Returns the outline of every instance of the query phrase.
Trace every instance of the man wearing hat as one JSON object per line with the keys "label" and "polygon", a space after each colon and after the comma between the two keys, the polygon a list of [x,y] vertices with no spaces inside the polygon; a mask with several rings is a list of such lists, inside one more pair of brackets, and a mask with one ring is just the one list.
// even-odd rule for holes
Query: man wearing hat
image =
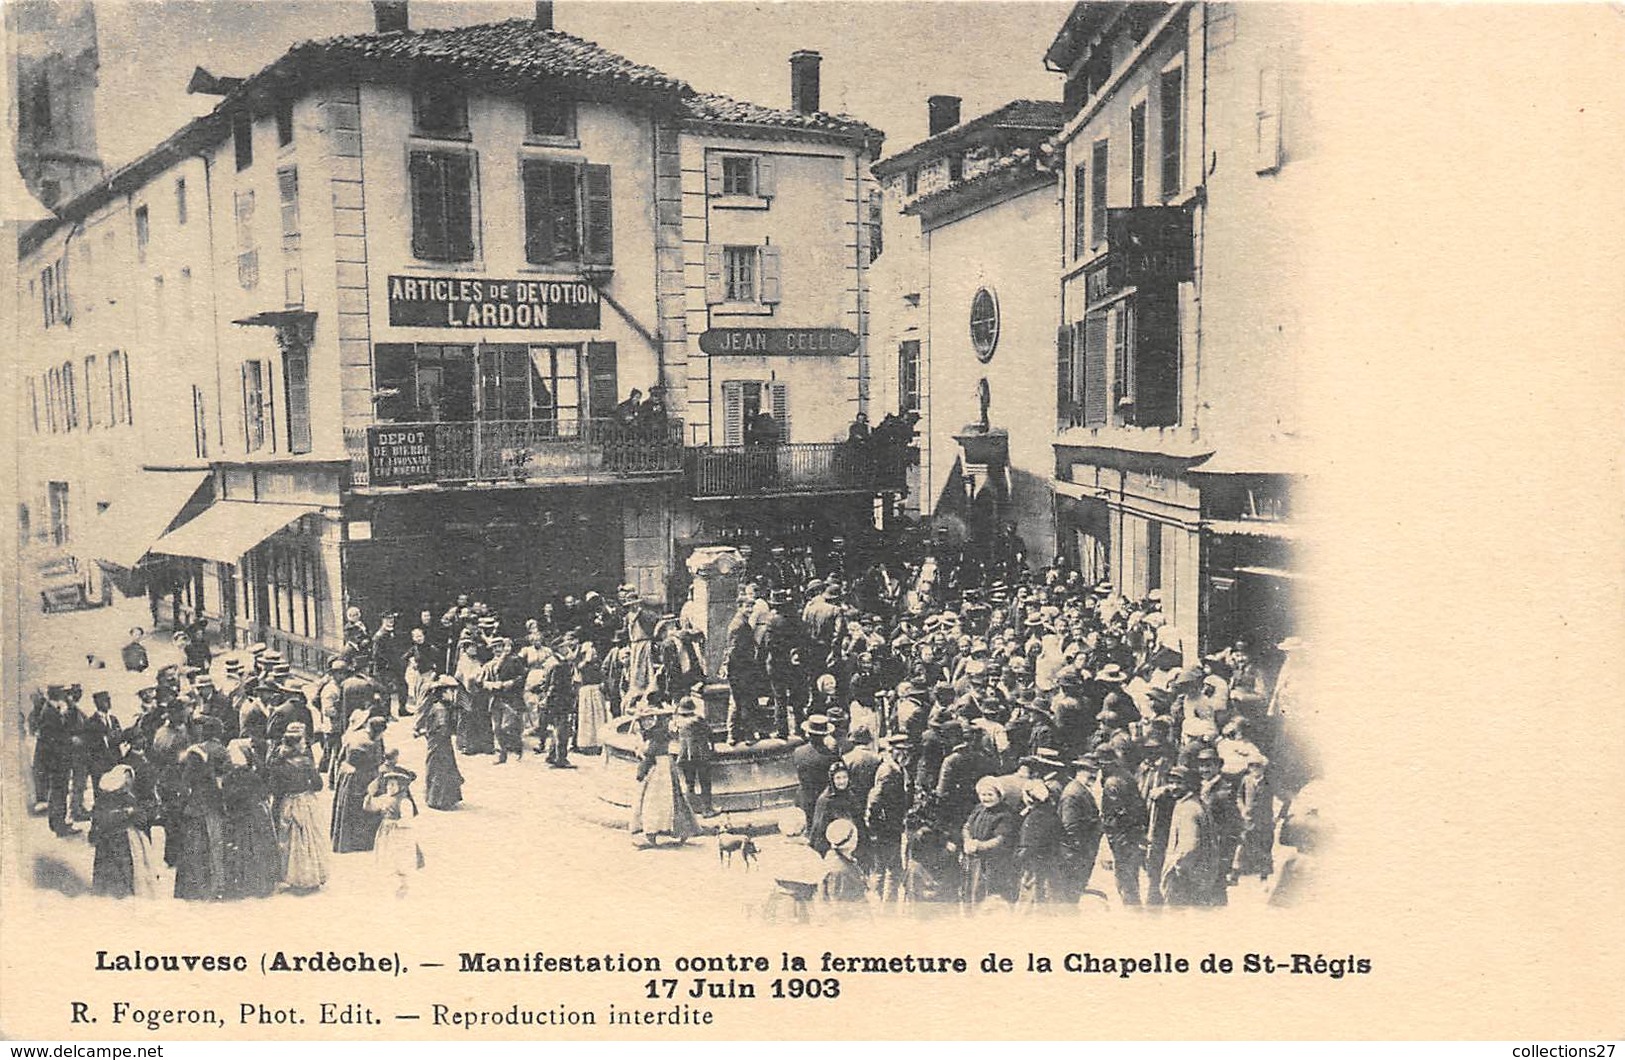
{"label": "man wearing hat", "polygon": [[1213,747],[1204,746],[1195,754],[1195,767],[1200,783],[1198,794],[1212,821],[1216,855],[1220,867],[1213,881],[1209,904],[1227,905],[1228,872],[1244,829],[1244,822],[1237,802],[1235,780],[1224,775],[1220,756]]}
{"label": "man wearing hat", "polygon": [[1098,798],[1098,762],[1091,756],[1083,756],[1072,760],[1073,774],[1061,791],[1057,801],[1062,827],[1062,871],[1060,875],[1061,901],[1075,905],[1087,888],[1098,856],[1103,830]]}
{"label": "man wearing hat", "polygon": [[642,601],[635,586],[624,583],[618,590],[618,599],[621,607],[620,628],[626,633],[629,651],[626,675],[626,686],[623,693],[622,710],[628,709],[632,702],[645,695],[655,685],[654,662],[654,638],[660,617]]}
{"label": "man wearing hat", "polygon": [[1141,743],[1143,757],[1136,771],[1136,784],[1147,811],[1147,849],[1145,863],[1147,886],[1146,900],[1149,905],[1162,904],[1161,884],[1172,812],[1179,791],[1172,779],[1173,757],[1171,744],[1160,733],[1152,732]]}
{"label": "man wearing hat", "polygon": [[798,664],[803,632],[793,610],[793,597],[788,589],[774,589],[771,595],[772,612],[756,632],[757,653],[762,662],[776,717],[787,735],[796,731],[799,710],[808,700],[803,667]]}
{"label": "man wearing hat", "polygon": [[1100,804],[1103,832],[1108,849],[1105,865],[1115,876],[1120,902],[1126,906],[1140,905],[1139,877],[1144,861],[1144,845],[1146,834],[1146,808],[1134,779],[1130,776],[1112,744],[1106,743],[1091,753],[1100,766]]}
{"label": "man wearing hat", "polygon": [[37,799],[46,803],[48,823],[52,831],[60,836],[75,834],[67,819],[73,736],[77,728],[77,714],[68,706],[65,686],[50,685],[43,698],[36,703],[30,719],[36,740],[34,766]]}
{"label": "man wearing hat", "polygon": [[118,719],[110,713],[111,697],[107,691],[96,691],[92,696],[94,711],[83,723],[82,732],[91,783],[95,790],[103,775],[118,762],[120,755],[120,739],[122,728]]}
{"label": "man wearing hat", "polygon": [[1166,856],[1161,882],[1164,903],[1171,906],[1198,906],[1211,904],[1215,890],[1221,887],[1223,868],[1214,822],[1200,795],[1201,779],[1194,769],[1186,766],[1174,766],[1170,772],[1170,779],[1175,795],[1171,816]]}
{"label": "man wearing hat", "polygon": [[678,701],[673,726],[676,739],[676,764],[698,813],[704,817],[712,814],[711,772],[715,755],[710,724],[704,716],[704,680],[694,682],[688,693]]}
{"label": "man wearing hat", "polygon": [[872,866],[874,891],[883,901],[895,901],[901,895],[904,879],[902,841],[910,798],[906,754],[910,738],[904,733],[880,738],[878,759],[865,805],[866,828],[872,843]]}
{"label": "man wearing hat", "polygon": [[800,727],[807,740],[792,752],[791,763],[797,775],[799,788],[798,803],[811,821],[818,799],[828,780],[830,766],[839,760],[834,741],[834,727],[826,716],[814,714],[805,720]]}
{"label": "man wearing hat", "polygon": [[842,589],[838,581],[831,580],[828,584],[821,587],[818,594],[807,603],[802,613],[802,622],[807,635],[816,646],[813,653],[814,660],[821,665],[830,658],[846,635],[845,610],[841,602]]}
{"label": "man wearing hat", "polygon": [[397,628],[397,614],[391,610],[382,616],[378,630],[374,632],[370,640],[370,652],[371,672],[378,683],[385,705],[394,709],[397,702],[400,717],[410,716],[405,694],[404,667],[406,644]]}

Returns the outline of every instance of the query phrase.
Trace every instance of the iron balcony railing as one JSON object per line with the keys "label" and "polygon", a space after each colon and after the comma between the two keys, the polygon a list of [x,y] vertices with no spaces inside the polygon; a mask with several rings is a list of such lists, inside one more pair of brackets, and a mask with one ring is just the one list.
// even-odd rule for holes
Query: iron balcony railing
{"label": "iron balcony railing", "polygon": [[716,498],[854,492],[883,492],[904,490],[907,450],[889,446],[843,442],[830,442],[756,446],[699,447],[688,450],[690,493],[694,498]]}
{"label": "iron balcony railing", "polygon": [[[612,418],[562,418],[508,421],[471,421],[381,424],[370,428],[345,428],[345,438],[354,486],[373,486],[562,480],[603,476],[624,477],[680,472],[683,468],[682,421],[674,419],[660,425],[629,425]],[[409,452],[403,452],[399,440],[410,439]]]}

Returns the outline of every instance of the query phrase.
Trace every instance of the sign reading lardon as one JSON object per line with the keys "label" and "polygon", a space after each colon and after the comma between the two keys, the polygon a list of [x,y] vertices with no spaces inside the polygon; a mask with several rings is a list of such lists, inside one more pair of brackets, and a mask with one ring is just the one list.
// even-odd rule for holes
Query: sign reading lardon
{"label": "sign reading lardon", "polygon": [[391,275],[388,288],[389,321],[391,325],[454,328],[565,329],[595,329],[600,326],[601,304],[597,289],[585,280],[446,278]]}

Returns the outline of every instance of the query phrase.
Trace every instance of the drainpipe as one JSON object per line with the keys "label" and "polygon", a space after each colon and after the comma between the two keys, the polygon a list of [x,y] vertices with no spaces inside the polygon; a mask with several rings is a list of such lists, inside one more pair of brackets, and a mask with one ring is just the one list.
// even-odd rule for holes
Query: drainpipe
{"label": "drainpipe", "polygon": [[205,175],[204,194],[204,205],[207,222],[207,233],[209,264],[208,274],[210,298],[212,360],[214,364],[216,391],[215,407],[218,445],[222,451],[219,455],[224,456],[223,384],[220,361],[221,351],[218,344],[219,330],[217,259],[215,246],[214,205],[212,186],[212,168],[207,154],[200,152],[197,156],[203,164]]}

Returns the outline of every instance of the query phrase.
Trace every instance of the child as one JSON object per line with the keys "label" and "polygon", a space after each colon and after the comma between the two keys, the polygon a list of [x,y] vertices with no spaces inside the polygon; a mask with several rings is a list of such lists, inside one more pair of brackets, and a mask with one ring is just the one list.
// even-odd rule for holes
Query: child
{"label": "child", "polygon": [[[365,801],[365,809],[381,817],[374,848],[378,864],[397,881],[397,898],[406,896],[411,875],[424,867],[424,858],[413,834],[412,821],[419,812],[409,787],[416,775],[398,764],[397,752],[390,752],[377,778],[369,788]],[[405,812],[405,806],[410,806],[410,817]]]}

